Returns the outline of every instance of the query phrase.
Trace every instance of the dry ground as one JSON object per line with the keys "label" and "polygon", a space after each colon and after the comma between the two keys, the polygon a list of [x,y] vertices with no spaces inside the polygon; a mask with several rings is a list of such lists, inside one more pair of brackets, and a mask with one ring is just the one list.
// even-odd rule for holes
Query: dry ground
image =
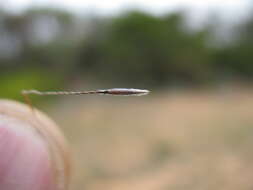
{"label": "dry ground", "polygon": [[253,190],[253,90],[247,90],[238,88],[230,91],[188,91],[160,93],[153,93],[146,97],[104,97],[100,96],[90,97],[78,97],[71,99],[62,99],[50,112],[51,116],[62,126],[65,133],[70,142],[74,157],[75,165],[72,189],[77,190],[199,190]]}

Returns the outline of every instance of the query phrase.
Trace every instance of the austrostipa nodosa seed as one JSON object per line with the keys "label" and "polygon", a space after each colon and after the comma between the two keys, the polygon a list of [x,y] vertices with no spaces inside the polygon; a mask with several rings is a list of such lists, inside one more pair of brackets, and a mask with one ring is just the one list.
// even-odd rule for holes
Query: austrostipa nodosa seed
{"label": "austrostipa nodosa seed", "polygon": [[22,90],[21,94],[23,95],[27,104],[30,105],[31,109],[33,109],[33,107],[30,99],[28,95],[33,94],[42,96],[53,95],[77,95],[96,94],[107,95],[126,96],[139,96],[146,95],[151,91],[142,89],[126,88],[113,88],[111,89],[103,89],[88,91],[46,91],[44,92],[36,90]]}
{"label": "austrostipa nodosa seed", "polygon": [[128,96],[140,96],[148,94],[149,92],[150,91],[141,89],[125,88],[113,88],[111,89],[96,90],[90,91],[51,91],[43,92],[36,90],[23,90],[22,93],[24,95],[34,94],[43,96],[48,95],[75,95],[94,94],[98,94],[109,95]]}

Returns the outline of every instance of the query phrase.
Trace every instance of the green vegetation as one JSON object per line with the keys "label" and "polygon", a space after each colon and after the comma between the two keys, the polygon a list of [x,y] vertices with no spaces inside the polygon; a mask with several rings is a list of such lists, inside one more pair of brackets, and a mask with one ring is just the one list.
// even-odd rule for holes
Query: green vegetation
{"label": "green vegetation", "polygon": [[89,17],[78,17],[61,10],[47,9],[33,9],[19,15],[14,15],[0,10],[0,74],[1,96],[15,98],[18,91],[22,88],[28,87],[42,89],[63,88],[72,84],[77,81],[88,80],[110,85],[115,85],[119,84],[127,86],[157,87],[161,88],[171,86],[201,86],[237,80],[251,82],[253,75],[253,40],[253,16],[239,25],[230,37],[230,42],[223,45],[221,40],[216,39],[217,43],[213,46],[209,43],[215,41],[214,33],[216,25],[209,24],[201,29],[192,31],[187,27],[184,13],[176,13],[158,17],[143,12],[133,11],[112,18]]}

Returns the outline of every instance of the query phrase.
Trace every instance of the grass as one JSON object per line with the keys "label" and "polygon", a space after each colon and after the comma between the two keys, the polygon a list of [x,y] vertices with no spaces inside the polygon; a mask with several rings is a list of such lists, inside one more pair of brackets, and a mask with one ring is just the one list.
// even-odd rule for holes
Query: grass
{"label": "grass", "polygon": [[75,170],[72,189],[79,190],[159,190],[214,190],[222,190],[226,189],[233,190],[253,190],[253,168],[252,164],[253,158],[253,91],[246,89],[237,89],[230,92],[222,91],[184,91],[176,93],[171,92],[158,94],[154,93],[146,97],[129,97],[119,98],[98,96],[94,97],[79,97],[72,99],[63,99],[51,109],[51,114],[62,127],[71,144],[75,163]]}

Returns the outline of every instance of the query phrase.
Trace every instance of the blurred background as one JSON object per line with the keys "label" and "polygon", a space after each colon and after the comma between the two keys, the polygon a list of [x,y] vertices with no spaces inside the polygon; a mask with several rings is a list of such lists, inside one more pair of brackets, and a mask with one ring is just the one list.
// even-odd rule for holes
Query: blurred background
{"label": "blurred background", "polygon": [[23,89],[52,90],[92,90],[98,88],[127,87],[148,89],[153,92],[147,97],[108,97],[96,96],[74,97],[32,97],[33,104],[45,111],[59,123],[71,145],[75,163],[75,168],[72,189],[79,190],[119,189],[124,190],[173,190],[224,189],[235,190],[240,189],[249,190],[253,189],[253,153],[252,149],[253,141],[253,92],[253,3],[249,0],[234,0],[228,1],[208,0],[204,1],[196,0],[155,0],[107,0],[103,1],[93,0],[10,0],[0,3],[0,97],[24,101],[19,92]]}

